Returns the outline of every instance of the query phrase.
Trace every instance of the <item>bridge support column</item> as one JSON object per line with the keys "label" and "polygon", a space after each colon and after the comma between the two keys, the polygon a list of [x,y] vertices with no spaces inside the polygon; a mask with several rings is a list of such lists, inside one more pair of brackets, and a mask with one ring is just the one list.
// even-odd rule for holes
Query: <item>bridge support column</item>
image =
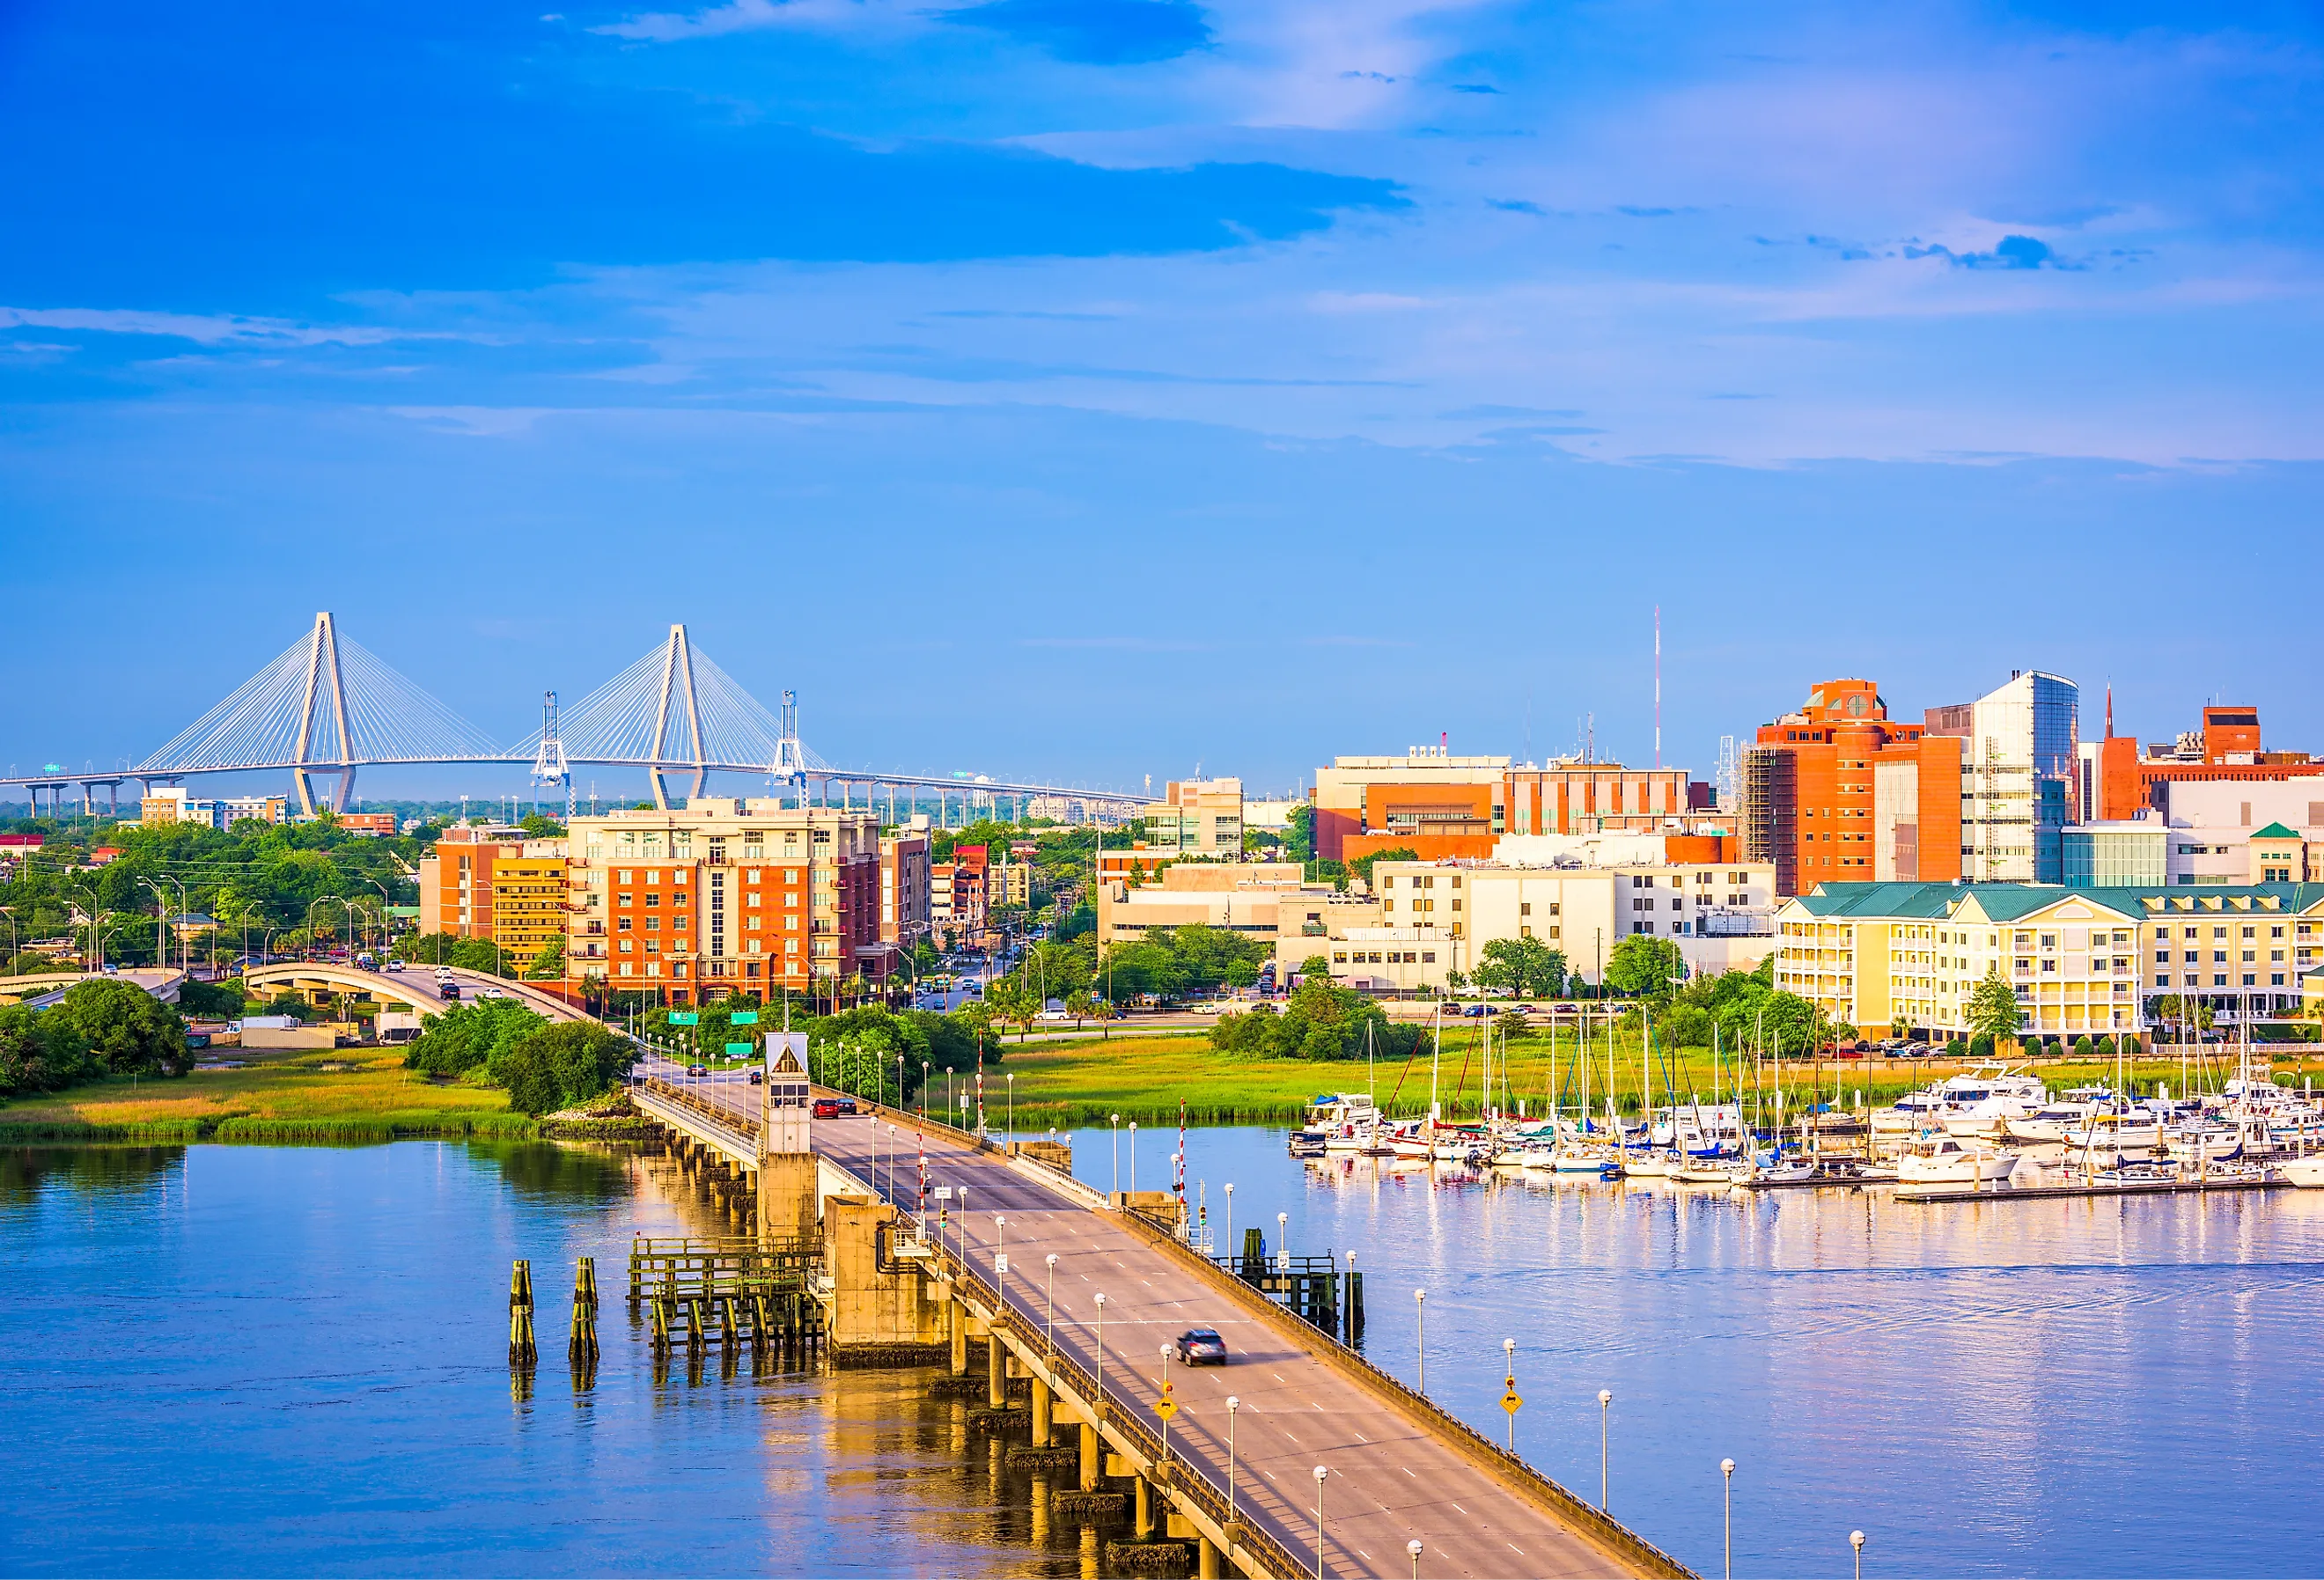
{"label": "bridge support column", "polygon": [[1153,1538],[1155,1529],[1153,1485],[1143,1474],[1134,1476],[1135,1501],[1134,1511],[1134,1539],[1145,1543]]}
{"label": "bridge support column", "polygon": [[1001,1330],[996,1326],[988,1335],[988,1407],[998,1409],[1005,1407],[1007,1400],[1007,1353]]}
{"label": "bridge support column", "polygon": [[1037,1375],[1032,1381],[1031,1400],[1032,1420],[1031,1446],[1036,1448],[1048,1448],[1053,1443],[1053,1402],[1051,1391],[1046,1381]]}
{"label": "bridge support column", "polygon": [[1198,1536],[1196,1539],[1197,1548],[1198,1580],[1222,1580],[1222,1557],[1220,1549],[1206,1538]]}
{"label": "bridge support column", "polygon": [[757,1214],[761,1236],[770,1239],[804,1239],[815,1234],[817,1219],[817,1170],[814,1153],[776,1153],[763,1158],[757,1178]]}
{"label": "bridge support column", "polygon": [[947,1332],[950,1348],[950,1373],[955,1377],[964,1376],[968,1368],[968,1351],[967,1314],[964,1304],[956,1298],[946,1302]]}
{"label": "bridge support column", "polygon": [[1079,1490],[1085,1492],[1099,1491],[1101,1467],[1101,1441],[1096,1425],[1085,1420],[1079,1424]]}

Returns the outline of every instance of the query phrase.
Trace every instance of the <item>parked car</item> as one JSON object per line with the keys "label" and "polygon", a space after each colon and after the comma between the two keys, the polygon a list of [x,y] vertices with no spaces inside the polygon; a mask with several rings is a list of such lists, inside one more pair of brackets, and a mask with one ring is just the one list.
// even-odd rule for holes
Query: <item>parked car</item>
{"label": "parked car", "polygon": [[1181,1363],[1191,1366],[1199,1363],[1225,1364],[1228,1359],[1227,1351],[1222,1336],[1214,1329],[1198,1326],[1181,1334],[1176,1341],[1176,1357]]}

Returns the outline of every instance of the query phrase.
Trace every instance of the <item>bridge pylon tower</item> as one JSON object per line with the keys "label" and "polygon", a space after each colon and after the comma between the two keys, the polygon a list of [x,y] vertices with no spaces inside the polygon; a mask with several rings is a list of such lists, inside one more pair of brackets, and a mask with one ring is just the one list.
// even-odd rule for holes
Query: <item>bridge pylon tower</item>
{"label": "bridge pylon tower", "polygon": [[343,812],[348,809],[356,771],[348,725],[346,687],[334,615],[327,611],[318,613],[308,642],[301,703],[293,761],[293,780],[303,814],[313,815],[318,810],[313,782],[318,772],[337,774],[338,784],[333,809]]}
{"label": "bridge pylon tower", "polygon": [[649,750],[650,778],[657,808],[667,810],[670,806],[666,775],[669,770],[692,771],[688,799],[701,795],[708,772],[699,701],[695,682],[694,657],[686,624],[672,624],[664,650],[653,732]]}
{"label": "bridge pylon tower", "polygon": [[569,826],[576,811],[569,762],[560,731],[558,693],[552,688],[544,693],[540,738],[529,776],[535,784],[560,787],[565,796],[565,821]]}

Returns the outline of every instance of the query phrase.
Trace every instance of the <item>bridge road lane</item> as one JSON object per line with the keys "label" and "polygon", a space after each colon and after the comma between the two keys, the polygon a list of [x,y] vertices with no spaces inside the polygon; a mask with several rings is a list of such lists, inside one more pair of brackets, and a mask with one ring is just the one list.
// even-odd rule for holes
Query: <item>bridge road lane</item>
{"label": "bridge road lane", "polygon": [[[1180,1409],[1171,1426],[1172,1456],[1187,1458],[1222,1490],[1227,1485],[1227,1396],[1240,1396],[1234,1428],[1238,1507],[1295,1554],[1314,1553],[1315,1465],[1332,1471],[1323,1492],[1326,1575],[1408,1575],[1407,1541],[1423,1540],[1422,1573],[1432,1576],[1617,1575],[1629,1566],[1426,1431],[1420,1418],[1366,1391],[1324,1365],[1300,1337],[1306,1326],[1287,1313],[1273,1323],[1245,1316],[1241,1307],[1191,1280],[1176,1261],[1102,1213],[1084,1208],[952,1136],[927,1132],[928,1185],[968,1188],[966,1222],[954,1201],[947,1241],[965,1243],[970,1262],[991,1281],[997,1250],[1010,1258],[1005,1294],[1025,1333],[1043,1333],[1048,1319],[1045,1256],[1056,1252],[1055,1320],[1057,1347],[1094,1371],[1095,1292],[1104,1290],[1103,1369],[1107,1398],[1134,1409],[1158,1433],[1152,1409],[1163,1372],[1158,1349],[1191,1326],[1216,1326],[1227,1339],[1232,1361],[1221,1368],[1169,1367]],[[918,1206],[916,1128],[898,1121],[892,1148],[884,1120],[863,1116],[815,1122],[816,1147],[908,1212]],[[687,1082],[704,1095],[756,1115],[758,1089],[739,1081]]]}

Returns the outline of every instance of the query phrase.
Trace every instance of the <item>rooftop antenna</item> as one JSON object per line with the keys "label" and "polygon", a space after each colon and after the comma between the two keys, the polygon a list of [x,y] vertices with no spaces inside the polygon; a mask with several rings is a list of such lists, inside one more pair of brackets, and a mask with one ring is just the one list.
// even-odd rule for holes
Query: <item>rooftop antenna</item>
{"label": "rooftop antenna", "polygon": [[1662,735],[1661,715],[1662,696],[1661,666],[1662,647],[1659,617],[1659,605],[1654,607],[1654,740],[1655,767],[1658,772],[1662,766]]}
{"label": "rooftop antenna", "polygon": [[529,775],[535,785],[560,785],[565,792],[565,820],[569,829],[576,809],[570,770],[560,732],[558,695],[553,689],[544,692],[540,745]]}

